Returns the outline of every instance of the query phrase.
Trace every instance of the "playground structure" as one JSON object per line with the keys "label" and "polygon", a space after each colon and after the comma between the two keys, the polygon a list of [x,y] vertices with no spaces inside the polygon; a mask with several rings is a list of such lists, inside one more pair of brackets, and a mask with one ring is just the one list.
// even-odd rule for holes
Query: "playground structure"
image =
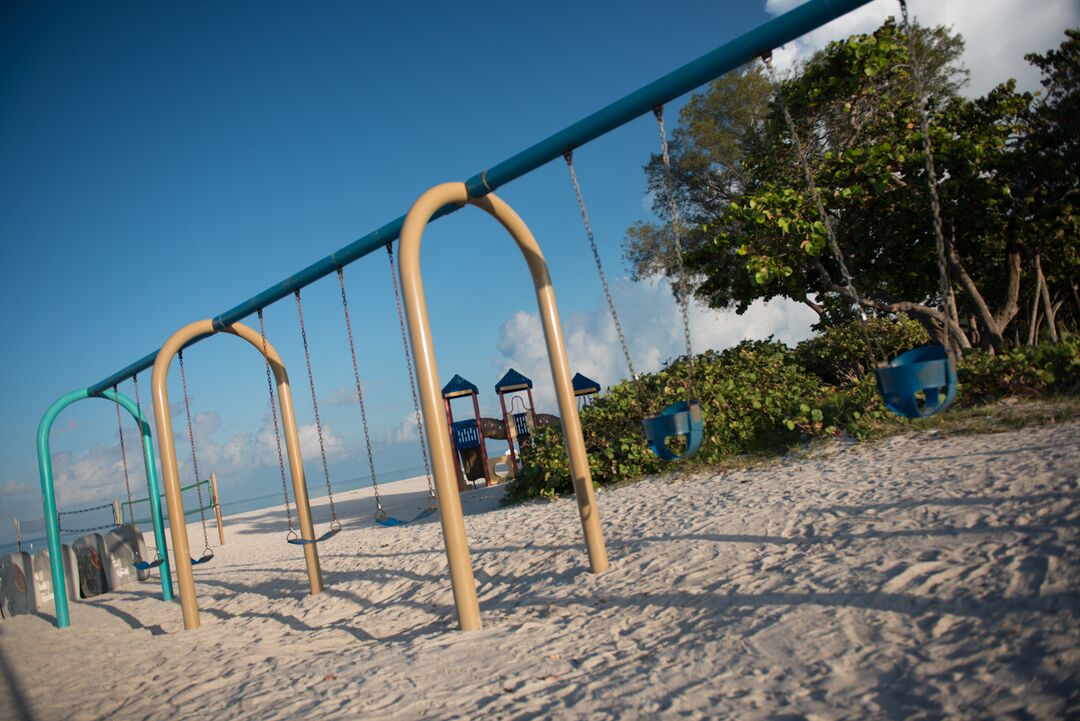
{"label": "playground structure", "polygon": [[572,384],[575,396],[579,399],[579,410],[586,405],[590,404],[594,395],[599,394],[601,390],[600,384],[587,377],[580,373],[576,373],[572,380]]}
{"label": "playground structure", "polygon": [[[483,478],[486,486],[490,486],[492,482],[491,471],[489,467],[485,437],[481,425],[481,418],[478,399],[479,391],[477,386],[456,374],[441,390],[445,415],[455,455],[454,468],[458,491],[464,491],[468,486]],[[473,418],[457,421],[453,421],[452,399],[468,398],[472,401]]]}
{"label": "playground structure", "polygon": [[[171,335],[156,356],[152,373],[152,392],[156,425],[160,432],[159,444],[179,591],[185,628],[192,629],[200,626],[190,552],[170,410],[167,383],[169,368],[173,359],[193,340],[223,332],[240,337],[258,350],[268,364],[276,382],[277,396],[292,479],[301,537],[309,543],[303,546],[311,594],[323,591],[323,583],[311,514],[289,379],[284,363],[266,337],[240,322],[218,330],[210,319],[189,323]],[[197,461],[193,458],[194,471],[198,475]],[[203,531],[205,543],[206,530],[204,523]],[[189,432],[191,428],[189,411]]]}
{"label": "playground structure", "polygon": [[486,212],[501,224],[518,246],[528,267],[535,290],[570,463],[570,470],[592,572],[603,572],[608,565],[582,432],[572,391],[570,373],[552,285],[545,260],[535,239],[525,224],[510,207],[492,192],[479,199],[470,197],[466,183],[443,183],[430,189],[415,202],[403,225],[400,242],[400,270],[403,293],[418,381],[439,501],[439,511],[460,627],[466,631],[480,628],[479,609],[459,497],[453,486],[453,458],[447,419],[439,410],[439,381],[419,264],[421,238],[427,224],[441,208],[449,204],[469,204]]}
{"label": "playground structure", "polygon": [[[517,472],[520,462],[517,454],[523,445],[528,445],[530,436],[538,421],[532,392],[533,386],[532,380],[511,368],[506,373],[494,387],[499,398],[510,460],[509,476]],[[506,408],[508,396],[510,400],[510,409]],[[516,411],[517,403],[521,405],[521,411]],[[525,393],[525,399],[521,398],[521,393]]]}
{"label": "playground structure", "polygon": [[[885,406],[896,415],[911,419],[926,417],[946,410],[955,401],[957,390],[956,358],[952,348],[950,323],[956,314],[946,255],[933,146],[931,139],[922,64],[914,38],[906,0],[899,0],[908,53],[911,82],[917,105],[927,191],[932,218],[942,311],[942,343],[914,348],[890,360],[884,355],[867,329],[868,317],[843,253],[836,239],[835,220],[827,214],[798,129],[789,110],[784,90],[771,61],[771,50],[762,52],[760,56],[773,86],[774,97],[781,110],[808,193],[812,199],[825,235],[828,247],[841,273],[844,293],[849,300],[874,370],[877,390]],[[665,168],[667,163],[665,146]]]}
{"label": "playground structure", "polygon": [[169,566],[150,427],[138,404],[115,389],[116,383],[98,390],[80,389],[66,394],[53,403],[42,417],[37,430],[37,452],[42,491],[46,536],[48,548],[57,627],[62,628],[70,625],[67,584],[64,572],[60,539],[60,518],[56,505],[49,439],[51,429],[58,415],[71,404],[87,398],[100,398],[111,401],[134,417],[140,429],[150,502],[151,515],[156,546],[163,560],[159,570],[163,601],[169,601],[173,598],[171,572]]}
{"label": "playground structure", "polygon": [[[601,572],[608,566],[575,400],[550,278],[538,244],[516,213],[493,193],[496,189],[562,156],[569,160],[574,150],[648,112],[656,113],[667,156],[660,108],[667,102],[865,4],[870,0],[811,0],[649,84],[509,158],[461,182],[439,184],[422,195],[406,216],[401,216],[216,317],[189,324],[172,335],[164,346],[98,383],[69,395],[104,397],[116,385],[153,365],[154,407],[170,519],[177,576],[185,627],[197,629],[199,622],[165,381],[172,357],[185,347],[220,332],[237,334],[262,351],[276,378],[301,532],[312,594],[323,590],[287,374],[280,358],[259,334],[238,322],[324,277],[400,238],[400,279],[426,437],[434,473],[434,486],[460,628],[467,630],[480,628],[479,610],[457,487],[449,423],[440,401],[439,382],[419,267],[419,246],[427,223],[469,205],[482,209],[502,224],[520,248],[534,282],[591,572]],[[650,446],[660,455],[667,435],[692,436],[702,417],[689,393],[681,408],[668,408],[651,427]],[[48,431],[52,421],[48,411],[39,428],[39,463],[42,468],[43,503],[48,524],[56,515],[48,462]],[[62,605],[64,582],[54,543],[54,522],[49,529],[53,587],[57,590],[57,627],[69,626],[66,604]],[[155,519],[155,533],[161,551],[165,547],[159,509]],[[144,432],[144,450],[149,454],[149,427]],[[166,582],[167,561],[162,567],[163,590]],[[155,480],[149,497],[158,500]]]}

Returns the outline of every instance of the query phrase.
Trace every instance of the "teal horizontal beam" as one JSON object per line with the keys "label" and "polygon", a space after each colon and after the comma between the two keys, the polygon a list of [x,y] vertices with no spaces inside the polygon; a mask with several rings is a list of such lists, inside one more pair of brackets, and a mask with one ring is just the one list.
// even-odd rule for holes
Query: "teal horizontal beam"
{"label": "teal horizontal beam", "polygon": [[470,196],[479,197],[545,164],[702,85],[863,5],[870,0],[811,0],[708,53],[575,123],[506,160],[470,178],[466,183]]}
{"label": "teal horizontal beam", "polygon": [[[746,33],[539,142],[525,150],[469,178],[466,183],[470,196],[479,197],[563,155],[702,85],[863,5],[871,0],[811,0]],[[404,214],[271,287],[213,318],[214,329],[220,330],[397,240],[405,218]],[[156,355],[155,351],[89,388],[91,394],[96,395],[152,366]],[[456,206],[447,206],[433,217],[438,218],[458,210]]]}

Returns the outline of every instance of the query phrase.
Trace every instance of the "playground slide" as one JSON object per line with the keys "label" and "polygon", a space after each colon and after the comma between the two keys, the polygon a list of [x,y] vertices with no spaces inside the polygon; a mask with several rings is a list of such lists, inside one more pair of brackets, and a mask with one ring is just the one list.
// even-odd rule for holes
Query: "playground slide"
{"label": "playground slide", "polygon": [[484,479],[485,465],[486,460],[483,455],[481,447],[477,447],[461,449],[459,451],[467,480],[471,482]]}
{"label": "playground slide", "polygon": [[72,544],[77,560],[79,583],[82,598],[90,598],[104,593],[110,590],[109,582],[105,567],[105,560],[108,556],[104,540],[100,534],[90,533],[79,538]]}
{"label": "playground slide", "polygon": [[31,607],[29,586],[24,569],[27,563],[23,556],[30,557],[24,552],[16,552],[0,556],[0,608],[3,612],[4,617],[30,613]]}
{"label": "playground slide", "polygon": [[[105,536],[107,545],[115,567],[118,557],[123,558],[139,581],[148,580],[152,574],[151,569],[139,570],[135,569],[133,564],[136,558],[146,561],[152,561],[154,556],[148,554],[143,534],[137,528],[130,525],[124,525],[114,529]],[[130,555],[130,561],[127,560]]]}

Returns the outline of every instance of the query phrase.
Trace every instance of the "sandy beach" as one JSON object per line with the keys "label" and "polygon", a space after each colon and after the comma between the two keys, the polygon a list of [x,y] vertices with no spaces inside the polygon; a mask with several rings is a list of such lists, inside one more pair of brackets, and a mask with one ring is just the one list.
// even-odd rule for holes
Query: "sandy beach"
{"label": "sandy beach", "polygon": [[[230,517],[214,562],[195,568],[203,628],[185,633],[178,603],[162,603],[156,578],[72,606],[72,627],[56,631],[47,615],[21,616],[0,622],[0,719],[519,719],[532,718],[937,719],[1060,719],[1080,717],[1080,478],[1080,422],[983,435],[911,434],[868,445],[837,441],[755,468],[711,474],[669,475],[597,493],[612,566],[604,575],[589,574],[574,500],[502,508],[499,486],[462,495],[485,628],[479,632],[458,633],[437,517],[401,529],[374,526],[369,488],[335,498],[346,529],[319,548],[327,591],[308,596],[302,551],[284,542],[284,515],[280,507]],[[404,515],[424,504],[424,480],[412,479],[384,487],[387,509]],[[312,505],[319,533],[329,517],[324,498]],[[202,546],[197,522],[190,528],[193,548]]]}

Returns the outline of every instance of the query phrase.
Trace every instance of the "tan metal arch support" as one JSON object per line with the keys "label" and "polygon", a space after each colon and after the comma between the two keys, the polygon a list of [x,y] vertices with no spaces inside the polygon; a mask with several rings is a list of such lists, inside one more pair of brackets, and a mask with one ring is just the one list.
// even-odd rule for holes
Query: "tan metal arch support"
{"label": "tan metal arch support", "polygon": [[[155,419],[158,431],[158,444],[164,482],[177,579],[185,629],[196,629],[200,625],[182,497],[167,389],[167,376],[173,358],[191,339],[216,333],[211,319],[194,322],[182,328],[170,337],[157,354],[152,372],[152,391]],[[311,541],[315,539],[289,380],[285,367],[277,351],[266,341],[266,356],[276,381],[283,429],[295,496],[297,512],[302,538]],[[316,543],[303,545],[311,593],[319,593],[324,589]],[[262,354],[264,341],[260,334],[246,325],[236,323],[221,330],[246,340]]]}
{"label": "tan metal arch support", "polygon": [[440,184],[428,190],[414,203],[405,220],[400,235],[400,274],[412,348],[420,390],[422,409],[434,471],[440,518],[460,627],[464,630],[475,630],[481,627],[479,608],[454,468],[454,456],[441,397],[437,366],[419,265],[421,238],[427,224],[438,210],[448,204],[471,204],[485,211],[499,221],[515,240],[527,263],[534,283],[570,464],[572,478],[592,572],[598,573],[607,569],[608,561],[596,506],[591,477],[553,290],[546,262],[532,233],[514,210],[493,193],[477,199],[469,197],[464,182]]}

